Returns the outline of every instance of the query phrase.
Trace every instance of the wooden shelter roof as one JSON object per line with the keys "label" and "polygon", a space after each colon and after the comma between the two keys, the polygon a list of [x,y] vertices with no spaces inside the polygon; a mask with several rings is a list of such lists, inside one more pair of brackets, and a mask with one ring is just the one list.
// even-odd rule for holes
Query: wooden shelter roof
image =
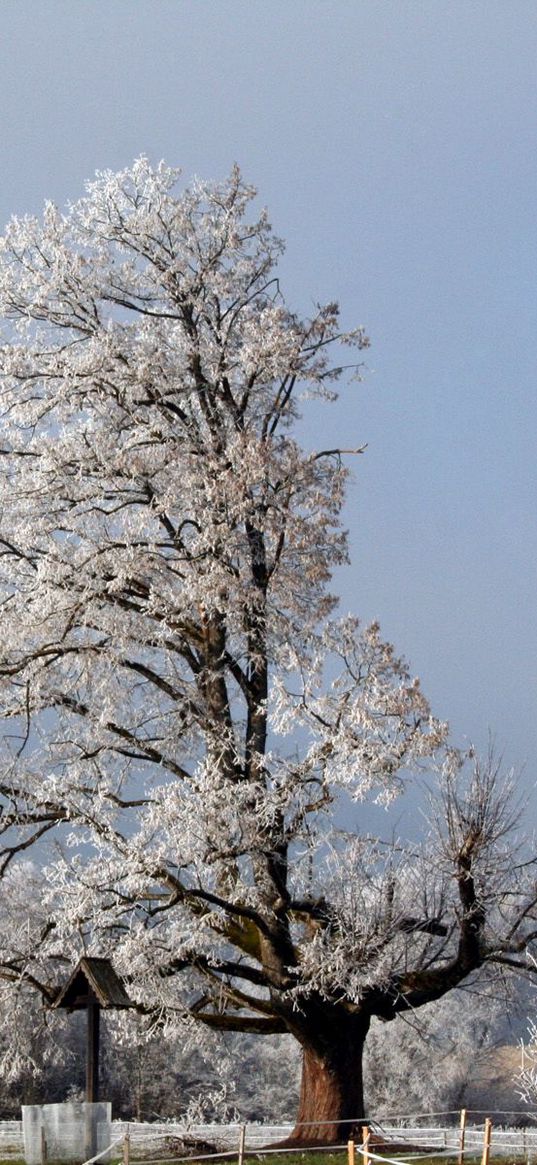
{"label": "wooden shelter roof", "polygon": [[83,957],[76,966],[69,979],[57,996],[51,1007],[73,1010],[85,1009],[90,1002],[96,1002],[104,1009],[124,1009],[134,1006],[109,959],[93,957]]}

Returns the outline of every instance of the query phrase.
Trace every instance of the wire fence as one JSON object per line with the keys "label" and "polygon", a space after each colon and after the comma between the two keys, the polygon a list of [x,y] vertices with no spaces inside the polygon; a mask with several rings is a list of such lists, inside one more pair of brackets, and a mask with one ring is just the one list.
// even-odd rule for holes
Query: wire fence
{"label": "wire fence", "polygon": [[[459,1165],[479,1157],[483,1165],[489,1165],[489,1156],[522,1160],[528,1165],[537,1165],[537,1113],[524,1114],[532,1123],[514,1127],[508,1126],[507,1119],[521,1116],[514,1112],[496,1112],[491,1115],[476,1111],[452,1110],[444,1113],[392,1114],[380,1123],[372,1120],[367,1127],[370,1142],[365,1145],[359,1140],[363,1117],[338,1122],[338,1130],[342,1135],[339,1143],[308,1145],[308,1124],[301,1125],[303,1143],[283,1144],[297,1128],[293,1125],[197,1125],[188,1127],[185,1139],[207,1145],[214,1144],[214,1152],[196,1152],[193,1145],[186,1155],[174,1154],[176,1165],[182,1162],[233,1158],[241,1165],[247,1154],[260,1158],[300,1153],[305,1159],[310,1152],[346,1150],[350,1165],[369,1165],[374,1162],[382,1162],[386,1165],[407,1165],[435,1156],[455,1159]],[[125,1130],[128,1148],[126,1165],[140,1165],[151,1153],[151,1165],[163,1165],[170,1157],[154,1158],[154,1148],[168,1138],[185,1136],[185,1129],[178,1126],[129,1125]],[[320,1130],[322,1125],[334,1126],[334,1121],[310,1122],[314,1133],[311,1141],[321,1141]],[[349,1140],[353,1147],[351,1158]]]}

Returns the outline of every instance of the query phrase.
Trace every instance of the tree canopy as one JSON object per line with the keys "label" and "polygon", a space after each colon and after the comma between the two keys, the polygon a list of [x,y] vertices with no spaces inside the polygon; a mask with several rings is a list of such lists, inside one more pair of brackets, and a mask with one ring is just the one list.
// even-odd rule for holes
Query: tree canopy
{"label": "tree canopy", "polygon": [[[372,1015],[388,1018],[441,996],[486,962],[521,965],[536,922],[533,873],[505,840],[512,821],[507,795],[494,769],[455,751],[404,660],[383,640],[379,627],[336,615],[329,579],[348,554],[341,516],[347,475],[346,456],[361,449],[353,432],[347,449],[304,450],[293,433],[301,402],[313,396],[330,400],[368,342],[363,329],[341,330],[337,305],[329,302],[303,321],[287,307],[275,270],[282,247],[237,169],[223,184],[194,183],[181,191],[178,171],[141,159],[120,174],[101,173],[65,215],[48,204],[42,219],[12,219],[0,244],[0,365],[1,449],[0,587],[3,613],[0,676],[4,738],[1,779],[4,884],[32,843],[58,839],[41,897],[21,929],[19,911],[3,915],[0,970],[6,982],[32,984],[52,1001],[66,962],[86,950],[111,955],[140,1010],[158,1021],[258,1033],[291,1032],[305,1051],[301,1118],[317,1138],[338,1136],[340,1120],[362,1117],[361,1050]],[[359,825],[364,799],[390,803],[418,769],[427,769],[443,803],[437,840],[419,850],[373,837]]]}

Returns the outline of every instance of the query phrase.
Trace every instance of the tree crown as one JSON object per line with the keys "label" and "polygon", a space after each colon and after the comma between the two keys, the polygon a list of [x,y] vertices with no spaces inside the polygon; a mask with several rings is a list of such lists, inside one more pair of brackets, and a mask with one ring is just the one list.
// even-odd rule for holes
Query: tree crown
{"label": "tree crown", "polygon": [[[300,394],[332,397],[343,369],[339,347],[366,348],[364,329],[341,332],[337,306],[331,303],[303,321],[287,308],[274,269],[282,248],[264,215],[250,219],[254,192],[234,169],[228,181],[177,190],[178,172],[140,159],[129,171],[100,174],[64,216],[49,204],[42,219],[13,219],[0,245],[2,492],[0,579],[4,614],[0,682],[6,730],[1,790],[4,870],[34,841],[59,830],[67,850],[49,867],[48,915],[37,920],[32,938],[36,980],[52,995],[56,963],[87,940],[98,950],[111,949],[141,1007],[199,1018],[209,1026],[302,1033],[300,1010],[321,999],[351,1015],[363,1007],[384,1016],[439,996],[488,957],[480,863],[501,838],[494,782],[476,784],[467,803],[452,786],[463,765],[406,664],[373,626],[335,617],[330,574],[347,556],[340,520],[346,477],[341,450],[304,451],[291,433]],[[388,802],[399,790],[404,773],[436,758],[442,760],[449,803],[446,860],[404,859],[372,838],[338,828],[337,814],[370,795]],[[4,975],[21,975],[4,936]],[[527,900],[511,935],[530,914]]]}

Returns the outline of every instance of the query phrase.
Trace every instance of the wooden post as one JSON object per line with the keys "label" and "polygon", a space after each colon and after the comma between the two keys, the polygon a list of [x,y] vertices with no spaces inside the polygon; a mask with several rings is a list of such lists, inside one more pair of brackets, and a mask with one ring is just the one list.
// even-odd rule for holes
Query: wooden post
{"label": "wooden post", "polygon": [[484,1138],[482,1160],[482,1165],[489,1165],[490,1150],[492,1131],[492,1122],[490,1118],[486,1118],[484,1130]]}
{"label": "wooden post", "polygon": [[238,1165],[243,1165],[244,1159],[245,1145],[246,1129],[245,1125],[241,1125],[239,1135],[238,1160]]}
{"label": "wooden post", "polygon": [[464,1165],[465,1134],[466,1128],[466,1122],[467,1112],[466,1108],[462,1108],[460,1114],[460,1125],[459,1148],[458,1165]]}
{"label": "wooden post", "polygon": [[46,1165],[47,1159],[47,1144],[46,1139],[45,1130],[42,1126],[41,1131],[41,1161],[42,1165]]}
{"label": "wooden post", "polygon": [[363,1151],[362,1155],[363,1165],[370,1165],[369,1160],[369,1151],[370,1130],[369,1126],[364,1124],[362,1127],[362,1145]]}
{"label": "wooden post", "polygon": [[89,998],[87,1006],[87,1047],[86,1070],[86,1103],[96,1103],[99,1098],[99,1050],[100,1006],[96,999]]}
{"label": "wooden post", "polygon": [[348,1165],[355,1165],[355,1142],[353,1138],[348,1140],[347,1151],[348,1149]]}
{"label": "wooden post", "polygon": [[123,1148],[123,1165],[130,1165],[130,1135],[129,1128],[127,1125],[127,1130],[124,1137]]}

